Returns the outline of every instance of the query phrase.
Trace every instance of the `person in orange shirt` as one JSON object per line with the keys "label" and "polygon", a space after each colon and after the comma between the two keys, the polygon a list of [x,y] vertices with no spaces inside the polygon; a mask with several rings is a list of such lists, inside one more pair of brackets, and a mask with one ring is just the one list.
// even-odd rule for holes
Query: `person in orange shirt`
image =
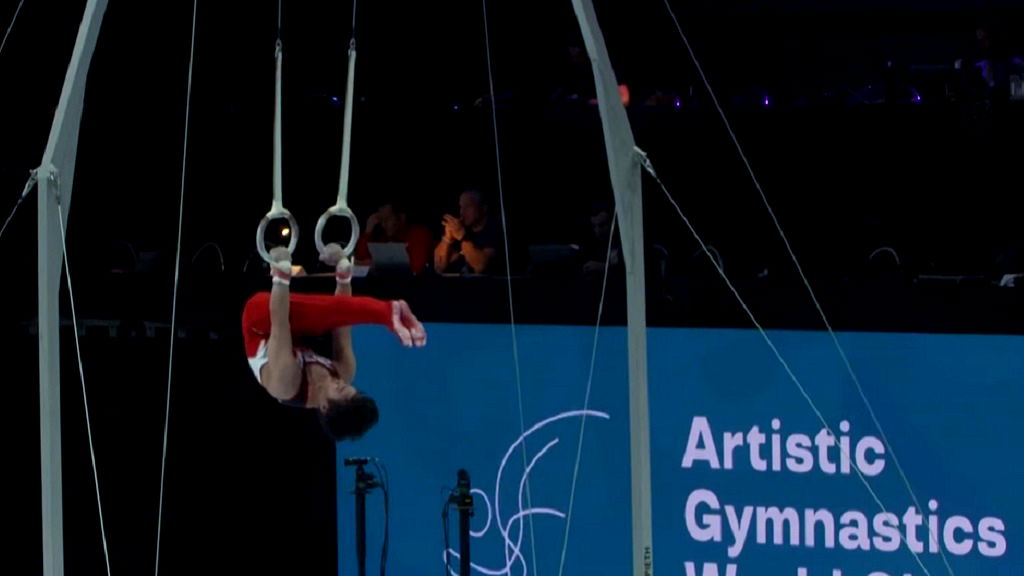
{"label": "person in orange shirt", "polygon": [[367,219],[365,229],[358,240],[354,255],[357,262],[368,262],[373,259],[368,246],[370,242],[393,242],[406,243],[412,274],[416,275],[422,273],[431,261],[434,245],[432,232],[425,225],[409,224],[407,211],[397,202],[387,202],[379,207],[377,211]]}

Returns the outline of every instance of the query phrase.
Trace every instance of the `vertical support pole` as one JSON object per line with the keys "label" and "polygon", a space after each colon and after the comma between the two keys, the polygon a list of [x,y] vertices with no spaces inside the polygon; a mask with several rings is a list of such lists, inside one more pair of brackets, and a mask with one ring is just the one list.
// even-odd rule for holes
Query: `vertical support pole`
{"label": "vertical support pole", "polygon": [[41,465],[43,552],[44,576],[63,576],[63,515],[61,454],[60,356],[59,335],[60,325],[59,302],[62,256],[59,222],[56,206],[57,189],[54,171],[47,170],[41,177],[38,186],[38,256],[39,260],[38,279],[38,313]]}
{"label": "vertical support pole", "polygon": [[108,0],[88,0],[83,16],[44,155],[38,173],[38,308],[40,411],[42,527],[44,576],[63,576],[64,569],[60,384],[60,322],[59,299],[63,255],[61,238],[66,223],[60,221],[57,208],[59,202],[66,217],[69,212],[86,80]]}
{"label": "vertical support pole", "polygon": [[591,0],[572,0],[593,69],[612,185],[614,192],[626,272],[629,381],[630,459],[631,475],[633,576],[650,576],[653,572],[652,520],[651,515],[650,436],[648,397],[643,215],[640,165],[631,130],[604,40]]}

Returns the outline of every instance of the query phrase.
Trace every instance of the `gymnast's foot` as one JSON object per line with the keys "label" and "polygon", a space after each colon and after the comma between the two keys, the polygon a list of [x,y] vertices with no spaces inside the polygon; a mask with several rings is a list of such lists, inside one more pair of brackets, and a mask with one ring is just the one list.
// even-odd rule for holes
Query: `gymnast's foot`
{"label": "gymnast's foot", "polygon": [[426,336],[425,331],[421,323],[416,319],[407,303],[403,300],[396,300],[392,302],[392,329],[399,338],[404,346],[409,347],[413,346],[418,347],[423,347],[426,343]]}
{"label": "gymnast's foot", "polygon": [[426,345],[427,338],[425,330],[423,326],[414,315],[406,301],[399,300],[403,324],[409,329],[413,343],[417,347],[422,347]]}
{"label": "gymnast's foot", "polygon": [[400,340],[403,346],[408,347],[412,347],[412,339],[410,330],[403,324],[402,320],[401,305],[400,301],[391,301],[392,309],[392,330]]}

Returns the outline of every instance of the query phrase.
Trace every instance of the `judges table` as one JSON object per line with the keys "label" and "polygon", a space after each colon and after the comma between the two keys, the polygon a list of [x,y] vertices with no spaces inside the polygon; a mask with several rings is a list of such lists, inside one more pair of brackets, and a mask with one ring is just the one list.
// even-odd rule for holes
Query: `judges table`
{"label": "judges table", "polygon": [[[1024,289],[998,287],[989,279],[913,278],[896,281],[837,280],[815,283],[816,294],[835,329],[862,331],[1024,333]],[[353,279],[353,293],[385,299],[406,299],[422,322],[435,323],[536,324],[595,325],[602,292],[602,277],[531,278],[430,276],[371,276]],[[173,280],[160,274],[109,274],[78,278],[75,288],[75,307],[81,332],[125,335],[125,328],[139,336],[153,336],[169,327]],[[653,327],[752,327],[749,318],[719,278],[701,277],[649,282],[646,298],[648,324]],[[269,279],[263,275],[221,273],[208,275],[184,275],[179,290],[177,325],[181,336],[231,335],[239,329],[241,309],[252,292],[270,289]],[[814,330],[824,329],[820,316],[802,285],[784,279],[741,279],[733,281],[757,318],[767,328]],[[623,278],[611,276],[606,286],[602,325],[621,325],[626,323],[626,296]],[[335,282],[330,274],[293,279],[293,291],[332,293]],[[14,322],[35,332],[35,306],[14,307]],[[18,288],[24,302],[32,301],[31,286]],[[61,306],[65,324],[70,325],[70,306]]]}

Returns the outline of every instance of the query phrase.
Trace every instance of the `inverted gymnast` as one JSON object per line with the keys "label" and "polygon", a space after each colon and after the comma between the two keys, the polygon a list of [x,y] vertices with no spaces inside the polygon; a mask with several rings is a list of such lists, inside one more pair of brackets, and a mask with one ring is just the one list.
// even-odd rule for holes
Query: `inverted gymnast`
{"label": "inverted gymnast", "polygon": [[[426,332],[404,300],[387,301],[351,295],[352,265],[338,244],[328,244],[320,260],[335,267],[336,286],[335,295],[289,293],[293,270],[288,249],[281,247],[271,250],[272,289],[268,292],[258,292],[247,301],[242,318],[245,350],[256,378],[269,394],[285,405],[317,410],[325,432],[337,441],[359,438],[378,422],[379,414],[375,401],[355,388],[353,384],[356,368],[356,360],[351,340],[351,326],[359,324],[380,324],[389,328],[406,347],[426,345]],[[324,358],[303,345],[302,338],[328,334],[332,336],[333,359]]]}

